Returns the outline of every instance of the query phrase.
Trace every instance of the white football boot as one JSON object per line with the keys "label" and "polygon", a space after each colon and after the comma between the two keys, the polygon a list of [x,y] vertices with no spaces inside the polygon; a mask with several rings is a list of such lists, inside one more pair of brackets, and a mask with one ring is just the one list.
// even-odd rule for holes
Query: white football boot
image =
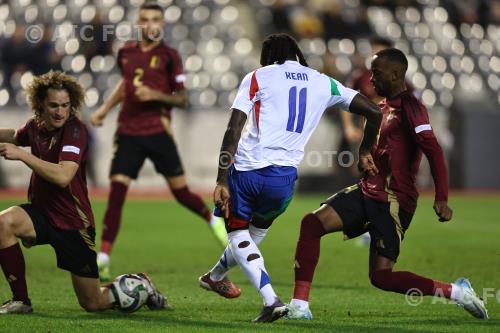
{"label": "white football boot", "polygon": [[28,304],[22,301],[18,301],[10,300],[6,302],[1,306],[0,307],[0,315],[5,314],[24,314],[33,312],[33,309],[31,305],[32,304]]}
{"label": "white football boot", "polygon": [[309,308],[310,307],[304,308],[302,308],[298,306],[291,304],[286,304],[288,311],[284,318],[286,319],[301,320],[312,320],[313,316],[312,317],[312,313]]}
{"label": "white football boot", "polygon": [[480,319],[488,319],[488,312],[484,304],[484,301],[478,297],[473,288],[469,280],[465,278],[459,278],[453,283],[461,288],[461,296],[459,300],[456,300],[457,305],[464,308],[468,312],[473,316]]}

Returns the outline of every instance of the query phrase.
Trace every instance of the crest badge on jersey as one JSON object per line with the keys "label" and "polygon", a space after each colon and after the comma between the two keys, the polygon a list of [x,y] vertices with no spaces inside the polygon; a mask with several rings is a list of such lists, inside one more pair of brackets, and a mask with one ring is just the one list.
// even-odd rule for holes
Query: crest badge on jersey
{"label": "crest badge on jersey", "polygon": [[151,58],[150,63],[150,68],[159,68],[160,62],[160,60],[157,55],[153,55]]}
{"label": "crest badge on jersey", "polygon": [[386,121],[388,125],[393,119],[397,117],[396,113],[394,112],[397,111],[393,108],[390,108],[389,114],[387,116]]}

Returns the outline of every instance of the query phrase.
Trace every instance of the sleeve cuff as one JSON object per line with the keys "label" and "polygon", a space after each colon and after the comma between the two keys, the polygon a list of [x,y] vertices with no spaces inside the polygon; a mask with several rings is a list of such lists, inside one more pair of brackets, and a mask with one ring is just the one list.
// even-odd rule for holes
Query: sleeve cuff
{"label": "sleeve cuff", "polygon": [[446,201],[447,203],[448,199],[448,194],[440,193],[436,193],[435,197],[435,201]]}

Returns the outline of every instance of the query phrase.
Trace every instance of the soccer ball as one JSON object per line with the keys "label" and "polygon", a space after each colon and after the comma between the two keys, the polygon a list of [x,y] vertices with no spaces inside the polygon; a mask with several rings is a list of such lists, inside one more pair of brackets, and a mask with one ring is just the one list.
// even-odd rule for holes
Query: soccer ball
{"label": "soccer ball", "polygon": [[143,280],[137,274],[125,274],[117,277],[111,284],[110,291],[114,299],[113,304],[119,311],[130,313],[137,311],[148,299],[148,295],[147,288]]}

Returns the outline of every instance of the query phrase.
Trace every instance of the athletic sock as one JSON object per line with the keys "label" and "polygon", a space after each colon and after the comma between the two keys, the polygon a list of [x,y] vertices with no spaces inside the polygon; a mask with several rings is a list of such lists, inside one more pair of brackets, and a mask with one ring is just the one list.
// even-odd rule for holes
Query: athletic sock
{"label": "athletic sock", "polygon": [[405,271],[398,271],[394,272],[390,269],[386,269],[384,270],[379,270],[372,273],[370,278],[373,285],[383,290],[390,291],[398,293],[405,294],[413,289],[417,289],[423,296],[440,296],[450,298],[452,291],[452,284],[445,283],[420,276],[414,273]]}
{"label": "athletic sock", "polygon": [[315,214],[310,213],[303,217],[301,224],[300,234],[296,249],[295,260],[295,281],[293,298],[305,301],[308,301],[310,289],[314,274],[315,269],[319,259],[320,253],[320,238],[326,233],[320,221]]}
{"label": "athletic sock", "polygon": [[237,265],[237,263],[232,254],[229,244],[225,249],[219,260],[210,271],[210,279],[214,281],[218,281],[222,280],[226,276],[230,269]]}
{"label": "athletic sock", "polygon": [[463,292],[461,287],[453,283],[451,283],[452,288],[451,289],[450,297],[449,298],[454,301],[461,301],[463,297]]}
{"label": "athletic sock", "polygon": [[199,195],[195,194],[196,193],[191,192],[187,186],[179,189],[172,190],[172,193],[178,202],[190,210],[204,219],[209,224],[213,216],[211,212]]}
{"label": "athletic sock", "polygon": [[244,273],[259,292],[264,302],[264,306],[270,306],[274,304],[278,298],[271,285],[269,277],[264,265],[264,260],[256,244],[252,239],[248,230],[238,230],[229,233],[229,242],[232,254]]}
{"label": "athletic sock", "polygon": [[127,194],[128,186],[120,182],[112,181],[108,200],[108,204],[105,215],[104,220],[103,233],[101,239],[101,243],[100,252],[110,254],[114,242],[118,233],[121,222],[121,217],[123,205]]}
{"label": "athletic sock", "polygon": [[[227,246],[219,260],[210,271],[210,278],[214,281],[219,281],[223,279],[227,274],[231,268],[236,267],[237,263],[233,255],[229,246]],[[264,229],[258,228],[250,224],[249,229],[250,236],[258,247],[266,235],[269,229]]]}
{"label": "athletic sock", "polygon": [[19,243],[18,243],[6,248],[0,249],[0,264],[11,289],[13,296],[13,300],[26,302],[25,303],[30,305],[25,275],[25,263],[23,254]]}
{"label": "athletic sock", "polygon": [[267,234],[269,230],[269,227],[268,229],[258,228],[251,224],[250,224],[248,230],[252,239],[258,247],[260,245],[264,238]]}

